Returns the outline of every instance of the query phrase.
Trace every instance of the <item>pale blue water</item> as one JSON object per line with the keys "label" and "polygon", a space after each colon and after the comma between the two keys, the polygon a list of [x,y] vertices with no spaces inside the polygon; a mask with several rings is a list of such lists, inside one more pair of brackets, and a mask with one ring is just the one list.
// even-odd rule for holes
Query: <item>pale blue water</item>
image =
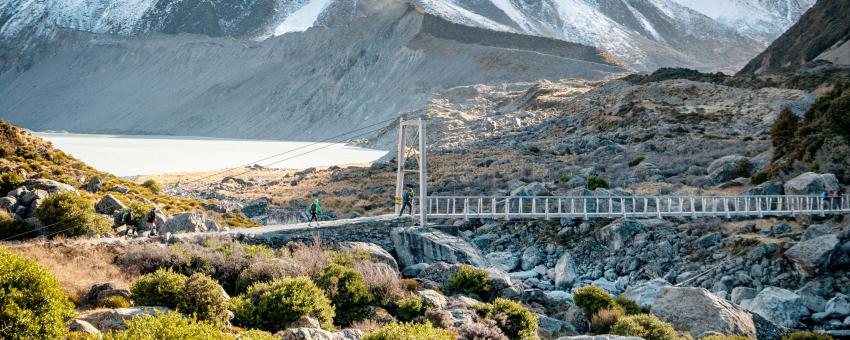
{"label": "pale blue water", "polygon": [[160,136],[133,136],[77,134],[40,132],[34,134],[51,142],[56,147],[99,170],[104,171],[120,176],[145,175],[182,172],[195,172],[225,169],[244,165],[280,153],[289,153],[256,163],[267,167],[292,169],[371,162],[385,155],[386,151],[377,150],[326,143],[314,145],[309,142],[266,141]]}

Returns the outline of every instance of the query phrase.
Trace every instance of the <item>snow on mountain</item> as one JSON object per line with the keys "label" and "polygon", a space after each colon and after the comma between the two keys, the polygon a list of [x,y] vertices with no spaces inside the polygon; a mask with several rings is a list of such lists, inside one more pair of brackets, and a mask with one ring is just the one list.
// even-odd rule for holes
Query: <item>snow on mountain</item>
{"label": "snow on mountain", "polygon": [[[398,0],[409,1],[422,10],[455,23],[493,30],[536,35],[555,38],[602,48],[638,70],[649,70],[663,66],[684,66],[707,70],[733,70],[749,60],[795,21],[816,0],[485,0]],[[35,35],[48,36],[55,28],[67,28],[89,32],[125,35],[143,35],[151,33],[193,33],[214,36],[230,36],[260,40],[293,32],[303,31],[320,23],[330,8],[337,6],[357,6],[358,0],[249,0],[236,2],[225,0],[196,1],[182,0],[0,0],[0,37],[14,37],[18,35]]]}

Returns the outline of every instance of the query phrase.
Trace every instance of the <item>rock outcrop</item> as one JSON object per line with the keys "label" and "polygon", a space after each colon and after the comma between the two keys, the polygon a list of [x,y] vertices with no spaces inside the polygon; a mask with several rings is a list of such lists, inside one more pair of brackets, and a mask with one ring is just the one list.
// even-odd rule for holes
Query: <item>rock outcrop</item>
{"label": "rock outcrop", "polygon": [[736,334],[756,339],[756,329],[751,314],[738,306],[717,297],[706,289],[700,288],[662,287],[656,297],[655,301],[651,306],[651,313],[655,315],[660,319],[671,324],[678,330],[686,331],[696,338],[712,332],[716,332],[724,334]]}
{"label": "rock outcrop", "polygon": [[819,174],[811,172],[806,172],[788,181],[784,185],[784,190],[786,195],[807,195],[820,194],[821,192],[828,191],[840,190],[840,186],[835,175],[831,174]]}
{"label": "rock outcrop", "polygon": [[803,316],[808,315],[808,311],[806,307],[802,305],[800,296],[788,290],[776,287],[766,287],[754,297],[748,306],[748,309],[781,326],[788,327],[795,327]]}
{"label": "rock outcrop", "polygon": [[837,235],[833,234],[820,236],[809,240],[800,242],[789,249],[785,252],[785,256],[792,262],[797,270],[804,276],[812,277],[827,270],[834,265],[848,263],[847,253],[842,248]]}
{"label": "rock outcrop", "polygon": [[441,262],[469,264],[478,267],[487,267],[487,263],[477,248],[460,238],[439,231],[432,228],[411,227],[392,229],[391,236],[401,266],[405,267],[420,263],[432,263]]}
{"label": "rock outcrop", "polygon": [[95,205],[95,209],[98,213],[108,215],[112,215],[117,211],[126,209],[126,206],[119,200],[111,194],[107,194]]}
{"label": "rock outcrop", "polygon": [[387,264],[397,272],[399,268],[397,261],[389,252],[378,245],[373,243],[361,242],[342,242],[337,245],[337,249],[340,251],[362,251],[367,252],[374,261]]}

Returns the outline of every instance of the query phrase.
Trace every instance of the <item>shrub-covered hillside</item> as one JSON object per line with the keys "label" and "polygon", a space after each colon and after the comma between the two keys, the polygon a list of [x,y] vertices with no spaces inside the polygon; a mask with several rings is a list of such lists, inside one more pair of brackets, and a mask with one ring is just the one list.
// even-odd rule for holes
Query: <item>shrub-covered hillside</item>
{"label": "shrub-covered hillside", "polygon": [[24,236],[35,236],[41,234],[41,229],[59,225],[67,228],[74,223],[81,228],[70,236],[92,232],[109,232],[104,226],[119,224],[112,208],[99,208],[100,217],[95,215],[95,205],[108,195],[122,204],[115,206],[124,212],[130,212],[135,220],[140,220],[153,206],[166,215],[192,211],[200,213],[215,221],[232,226],[249,226],[254,224],[238,212],[222,214],[209,210],[203,201],[176,197],[162,193],[161,186],[156,182],[135,183],[95,169],[55,148],[50,143],[6,122],[0,120],[0,195],[2,199],[0,213],[0,235],[5,238],[32,231]]}

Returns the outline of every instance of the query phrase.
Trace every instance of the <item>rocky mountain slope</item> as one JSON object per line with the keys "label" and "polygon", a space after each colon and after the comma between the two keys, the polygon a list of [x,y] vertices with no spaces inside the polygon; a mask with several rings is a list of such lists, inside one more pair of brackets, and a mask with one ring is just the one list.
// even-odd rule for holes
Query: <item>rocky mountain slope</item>
{"label": "rocky mountain slope", "polygon": [[[547,0],[534,3],[512,0],[473,1],[457,0],[412,0],[414,5],[431,14],[453,22],[495,30],[544,36],[599,47],[624,60],[637,70],[650,70],[663,66],[682,66],[708,70],[735,70],[793,23],[805,9],[813,4],[813,0],[791,0],[777,1],[737,0],[720,3],[685,0]],[[248,1],[235,4],[225,1],[200,2],[139,0],[126,2],[91,0],[75,2],[38,2],[18,0],[3,0],[0,4],[0,39],[32,42],[66,28],[92,33],[143,36],[155,33],[191,33],[217,37],[224,36],[262,40],[327,24],[341,15],[351,18],[359,2],[351,0],[298,0]],[[350,9],[344,13],[338,12],[339,7]]]}
{"label": "rocky mountain slope", "polygon": [[628,70],[607,54],[591,47],[546,38],[525,36],[458,25],[419,11],[404,2],[389,0],[358,1],[356,9],[341,3],[327,11],[326,25],[261,41],[184,34],[137,37],[57,30],[38,61],[0,75],[0,106],[4,107],[2,116],[19,125],[38,130],[67,130],[79,132],[104,132],[282,139],[319,139],[394,117],[429,100],[432,89],[471,84],[526,81],[572,77],[599,79]]}
{"label": "rocky mountain slope", "polygon": [[801,17],[799,21],[786,32],[778,38],[763,52],[751,61],[741,70],[739,74],[750,74],[773,73],[781,71],[793,71],[808,63],[819,60],[823,60],[839,65],[850,65],[850,44],[850,23],[847,19],[850,14],[850,2],[839,0],[821,0]]}

